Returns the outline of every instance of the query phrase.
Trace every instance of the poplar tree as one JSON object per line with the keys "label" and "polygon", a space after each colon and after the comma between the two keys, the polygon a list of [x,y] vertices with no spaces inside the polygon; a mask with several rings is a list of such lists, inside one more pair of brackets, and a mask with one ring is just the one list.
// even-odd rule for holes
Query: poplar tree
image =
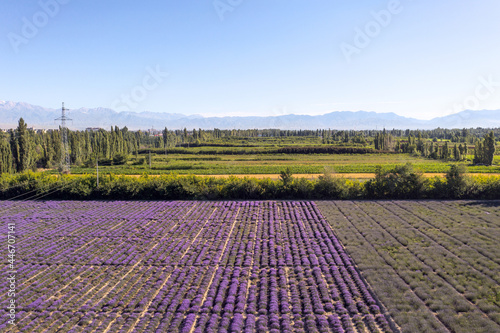
{"label": "poplar tree", "polygon": [[441,158],[446,160],[449,159],[450,156],[449,151],[449,146],[448,141],[446,141],[444,146],[442,147],[442,151]]}
{"label": "poplar tree", "polygon": [[492,165],[496,148],[495,143],[495,137],[493,131],[491,131],[489,135],[488,134],[484,140],[483,146],[484,152],[483,154],[484,158],[484,164],[488,165]]}
{"label": "poplar tree", "polygon": [[459,159],[460,161],[460,152],[458,147],[457,144],[455,144],[453,150],[453,155],[454,159],[458,161]]}
{"label": "poplar tree", "polygon": [[481,141],[477,141],[474,148],[474,159],[473,163],[475,164],[479,164],[482,163],[483,160],[482,155],[483,150]]}
{"label": "poplar tree", "polygon": [[12,172],[13,161],[11,148],[9,143],[6,139],[2,139],[0,142],[0,174],[4,173],[8,173]]}
{"label": "poplar tree", "polygon": [[163,136],[164,147],[167,148],[168,146],[168,130],[166,126],[163,131],[163,135],[162,138]]}
{"label": "poplar tree", "polygon": [[10,144],[11,152],[13,160],[13,171],[17,171],[19,167],[18,168],[19,160],[19,146],[15,131],[13,130],[9,130],[10,138]]}
{"label": "poplar tree", "polygon": [[492,130],[484,139],[483,141],[477,141],[475,147],[474,164],[479,164],[492,165],[496,148],[495,143],[495,136]]}
{"label": "poplar tree", "polygon": [[29,139],[27,130],[27,126],[23,119],[24,118],[20,118],[16,132],[16,136],[19,147],[18,164],[18,171],[21,172],[28,170],[29,166],[30,158],[30,154]]}

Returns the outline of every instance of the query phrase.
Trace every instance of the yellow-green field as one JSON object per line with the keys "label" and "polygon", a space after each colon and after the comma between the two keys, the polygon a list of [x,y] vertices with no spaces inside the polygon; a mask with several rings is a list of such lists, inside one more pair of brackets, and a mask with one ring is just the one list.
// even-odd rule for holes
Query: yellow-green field
{"label": "yellow-green field", "polygon": [[[495,166],[474,166],[469,162],[456,162],[428,159],[407,154],[262,154],[256,155],[248,154],[237,154],[233,155],[223,154],[214,155],[194,154],[171,154],[167,155],[151,154],[151,168],[148,153],[137,157],[133,157],[124,165],[99,165],[100,172],[112,172],[118,174],[140,175],[145,173],[150,174],[167,174],[171,173],[199,175],[249,175],[278,174],[287,168],[294,174],[322,174],[326,172],[346,174],[351,173],[374,173],[378,165],[387,168],[412,162],[415,168],[425,173],[445,173],[449,168],[450,164],[458,163],[467,166],[468,171],[472,173],[500,173],[500,156],[495,156]],[[73,174],[94,173],[96,168],[84,168],[76,167],[71,169]],[[143,164],[137,163],[143,159]]]}

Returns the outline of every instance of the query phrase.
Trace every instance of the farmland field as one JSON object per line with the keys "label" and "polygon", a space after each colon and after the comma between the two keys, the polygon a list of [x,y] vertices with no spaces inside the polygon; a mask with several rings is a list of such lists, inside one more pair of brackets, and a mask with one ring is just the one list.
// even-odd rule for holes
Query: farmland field
{"label": "farmland field", "polygon": [[[298,201],[147,202],[48,201],[44,202],[2,202],[0,206],[2,226],[15,222],[18,251],[15,264],[17,270],[16,329],[8,326],[6,304],[7,280],[1,280],[0,332],[347,332],[500,332],[500,202],[460,201],[447,202],[435,201]],[[6,251],[2,251],[2,270],[7,271]],[[6,233],[1,234],[1,243],[7,244]]]}
{"label": "farmland field", "polygon": [[500,231],[500,202],[460,201],[389,201],[339,202],[326,201],[316,203],[331,224],[340,240],[395,321],[407,332],[500,332]]}
{"label": "farmland field", "polygon": [[[357,173],[374,173],[378,165],[388,169],[411,162],[419,170],[425,173],[443,173],[448,171],[450,163],[464,165],[470,173],[500,173],[499,165],[489,166],[478,166],[472,165],[468,162],[455,162],[417,157],[407,154],[385,154],[381,153],[371,154],[252,154],[215,154],[209,155],[193,153],[189,154],[152,154],[151,161],[151,169],[147,162],[142,165],[135,165],[135,157],[123,165],[99,165],[101,173],[112,172],[118,174],[167,174],[172,173],[183,174],[206,175],[257,174],[277,174],[289,167],[293,174],[323,174],[325,170],[337,172],[342,174]],[[89,168],[75,167],[71,168],[73,174],[95,173],[95,166]],[[150,157],[146,154],[138,158],[148,161]],[[500,156],[495,156],[495,164],[500,163]]]}
{"label": "farmland field", "polygon": [[[2,224],[16,223],[19,249],[16,264],[18,273],[17,310],[17,330],[23,332],[178,332],[277,332],[281,331],[334,332],[390,332],[389,319],[361,278],[341,244],[337,241],[331,227],[321,216],[314,203],[308,202],[116,202],[52,202],[2,203]],[[0,330],[5,331],[7,314],[5,305],[1,314]],[[6,278],[0,283],[2,299],[6,299],[7,283]],[[3,251],[2,262],[7,262]],[[3,233],[2,243],[7,243]]]}

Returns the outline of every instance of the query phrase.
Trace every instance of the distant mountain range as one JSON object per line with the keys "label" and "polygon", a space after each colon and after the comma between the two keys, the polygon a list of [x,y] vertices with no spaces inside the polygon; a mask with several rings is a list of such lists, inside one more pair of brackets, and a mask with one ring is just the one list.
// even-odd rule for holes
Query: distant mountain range
{"label": "distant mountain range", "polygon": [[[224,129],[261,129],[265,128],[294,129],[366,129],[419,129],[450,128],[471,128],[482,127],[487,128],[500,127],[500,110],[465,111],[442,117],[435,118],[431,120],[422,120],[400,116],[394,113],[381,113],[361,111],[354,112],[348,111],[333,112],[319,116],[297,115],[286,115],[262,117],[251,116],[245,117],[204,117],[200,115],[187,116],[182,114],[172,113],[136,112],[119,112],[106,108],[82,108],[70,110],[68,116],[73,120],[67,124],[70,129],[80,130],[91,127],[108,129],[112,126],[127,127],[132,130],[156,128],[161,129],[167,127],[171,129],[194,128],[211,129],[215,128]],[[23,117],[29,127],[42,128],[57,128],[59,123],[54,120],[62,115],[60,109],[51,109],[20,102],[10,102],[0,101],[0,129],[16,128],[19,118]]]}

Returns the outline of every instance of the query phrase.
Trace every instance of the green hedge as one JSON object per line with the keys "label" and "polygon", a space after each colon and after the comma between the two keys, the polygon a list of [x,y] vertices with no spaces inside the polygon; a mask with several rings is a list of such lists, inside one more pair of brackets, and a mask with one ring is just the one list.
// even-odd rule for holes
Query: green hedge
{"label": "green hedge", "polygon": [[309,180],[302,178],[293,178],[285,181],[279,180],[247,178],[222,178],[187,176],[172,174],[155,177],[145,175],[137,178],[109,174],[100,176],[98,188],[95,175],[62,175],[58,176],[32,172],[14,175],[3,175],[0,179],[0,199],[29,200],[35,199],[102,200],[265,200],[292,199],[321,199],[325,200],[342,199],[500,199],[500,177],[469,177],[463,167],[451,166],[445,178],[426,178],[409,163],[389,170],[377,168],[376,177],[367,181],[359,181],[325,175],[316,180]]}

